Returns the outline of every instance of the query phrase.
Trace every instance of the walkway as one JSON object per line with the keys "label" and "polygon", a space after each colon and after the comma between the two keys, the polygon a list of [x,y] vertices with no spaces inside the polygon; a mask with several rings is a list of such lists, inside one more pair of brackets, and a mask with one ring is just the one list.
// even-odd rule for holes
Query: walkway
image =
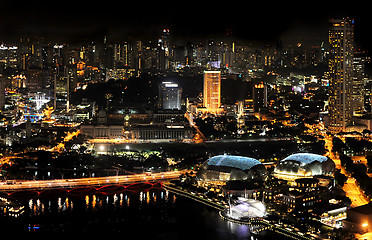
{"label": "walkway", "polygon": [[184,191],[175,187],[173,187],[168,184],[163,184],[163,188],[171,192],[191,199],[204,204],[211,207],[221,211],[225,209],[227,207],[223,205],[223,204],[215,202],[212,200],[205,197],[205,195],[191,192]]}
{"label": "walkway", "polygon": [[240,224],[248,225],[252,227],[251,231],[255,234],[259,234],[259,232],[266,230],[270,230],[290,238],[300,240],[310,240],[315,239],[295,230],[294,228],[286,227],[279,224],[274,224],[269,221],[265,219],[254,219],[250,221],[241,221],[234,219],[229,218],[224,215],[223,212],[228,206],[225,205],[215,200],[209,199],[202,194],[191,192],[185,191],[176,187],[173,187],[168,184],[163,184],[163,188],[178,195],[180,195],[191,199],[218,210],[220,215],[222,219]]}

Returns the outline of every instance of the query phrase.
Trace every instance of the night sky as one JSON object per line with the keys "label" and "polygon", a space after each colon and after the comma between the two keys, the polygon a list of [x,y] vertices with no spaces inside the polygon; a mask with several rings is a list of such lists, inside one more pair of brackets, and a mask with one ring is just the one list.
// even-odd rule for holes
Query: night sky
{"label": "night sky", "polygon": [[356,42],[366,49],[372,49],[372,43],[369,43],[369,27],[372,23],[368,6],[346,5],[351,2],[340,2],[336,7],[321,1],[286,3],[279,1],[256,1],[260,3],[248,1],[211,1],[207,3],[200,1],[123,1],[70,1],[13,1],[7,0],[0,3],[1,12],[0,17],[0,42],[9,39],[16,39],[23,35],[41,35],[54,40],[77,42],[83,40],[93,40],[102,39],[105,34],[109,40],[116,40],[125,39],[129,37],[154,38],[164,28],[169,28],[177,41],[206,37],[216,38],[222,36],[226,36],[227,29],[232,32],[233,37],[245,40],[268,41],[274,41],[279,39],[300,41],[313,40],[327,40],[328,28],[328,19],[349,16],[355,19]]}

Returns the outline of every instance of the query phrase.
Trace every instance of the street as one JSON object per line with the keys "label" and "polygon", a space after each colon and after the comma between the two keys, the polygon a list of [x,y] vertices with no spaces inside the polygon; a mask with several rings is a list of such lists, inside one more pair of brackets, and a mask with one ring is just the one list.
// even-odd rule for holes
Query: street
{"label": "street", "polygon": [[328,152],[327,156],[333,160],[337,168],[341,169],[341,173],[349,177],[343,187],[343,189],[346,193],[346,195],[351,201],[352,202],[350,207],[355,207],[367,204],[369,201],[365,196],[364,194],[357,184],[354,178],[351,177],[347,175],[349,175],[341,165],[341,163],[338,155],[333,153],[332,150],[333,145],[332,141],[332,137],[326,135],[324,141],[325,139],[325,147],[328,151]]}

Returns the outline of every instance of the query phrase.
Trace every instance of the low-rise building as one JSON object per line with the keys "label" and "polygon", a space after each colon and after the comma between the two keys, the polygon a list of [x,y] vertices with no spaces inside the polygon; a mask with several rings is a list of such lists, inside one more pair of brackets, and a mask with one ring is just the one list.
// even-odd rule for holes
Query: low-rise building
{"label": "low-rise building", "polygon": [[372,228],[372,204],[371,203],[357,207],[348,209],[347,212],[347,218],[344,222],[344,228],[352,232],[364,233],[370,231]]}

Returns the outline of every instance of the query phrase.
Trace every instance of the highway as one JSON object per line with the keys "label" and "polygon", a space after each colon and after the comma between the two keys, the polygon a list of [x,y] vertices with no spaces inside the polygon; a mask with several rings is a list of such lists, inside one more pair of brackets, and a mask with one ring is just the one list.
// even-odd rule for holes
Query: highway
{"label": "highway", "polygon": [[0,183],[0,191],[4,191],[7,192],[11,191],[32,190],[41,190],[59,188],[71,188],[87,186],[100,186],[112,184],[120,184],[124,185],[129,184],[140,182],[150,182],[168,180],[174,179],[178,179],[180,175],[186,173],[186,169],[181,171],[173,171],[154,173],[148,173],[129,175],[114,176],[89,178],[67,179],[41,180],[29,181],[17,181],[12,184],[7,184],[7,182]]}

